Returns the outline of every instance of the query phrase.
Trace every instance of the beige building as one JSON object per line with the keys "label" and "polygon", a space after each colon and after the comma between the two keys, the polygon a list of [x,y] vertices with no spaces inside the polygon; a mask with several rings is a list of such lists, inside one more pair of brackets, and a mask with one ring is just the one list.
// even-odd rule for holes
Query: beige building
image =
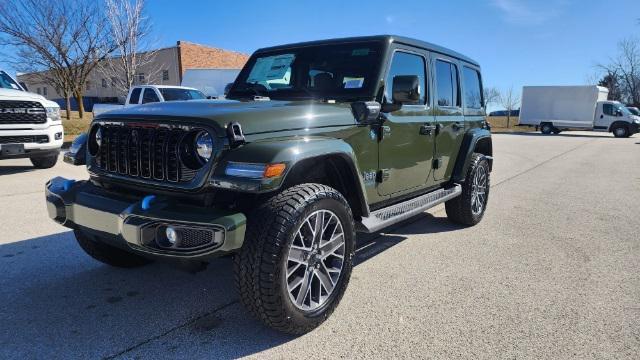
{"label": "beige building", "polygon": [[[176,46],[158,49],[152,62],[141,67],[136,77],[136,84],[180,85],[185,70],[203,68],[216,69],[240,69],[248,59],[249,55],[241,53],[178,40]],[[126,95],[117,89],[114,85],[117,80],[111,78],[102,71],[96,70],[91,75],[86,85],[84,96],[88,99],[97,100],[118,98],[121,102]],[[51,86],[38,81],[38,77],[28,73],[18,75],[18,81],[25,84],[31,92],[38,93],[51,100],[61,100],[63,95]]]}

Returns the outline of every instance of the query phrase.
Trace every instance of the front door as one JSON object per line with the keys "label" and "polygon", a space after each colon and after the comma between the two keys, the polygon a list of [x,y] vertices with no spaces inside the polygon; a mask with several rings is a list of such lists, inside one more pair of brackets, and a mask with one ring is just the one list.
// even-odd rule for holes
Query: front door
{"label": "front door", "polygon": [[435,130],[430,130],[431,125],[435,129],[429,105],[427,86],[426,53],[421,53],[400,47],[394,50],[386,76],[384,102],[392,103],[392,85],[394,76],[403,75],[417,75],[420,80],[420,100],[411,104],[405,104],[398,110],[385,114],[386,119],[380,132],[382,137],[379,144],[379,176],[378,193],[383,196],[394,194],[399,195],[420,189],[431,185],[430,176],[434,147]]}
{"label": "front door", "polygon": [[438,129],[435,142],[434,175],[434,181],[439,182],[446,181],[451,174],[463,139],[465,126],[462,105],[462,101],[460,85],[460,70],[457,62],[453,59],[438,55],[434,57],[435,91],[434,112],[436,125]]}
{"label": "front door", "polygon": [[595,118],[594,125],[594,130],[599,131],[607,131],[612,123],[617,120],[617,116],[616,109],[614,105],[610,103],[598,103],[597,105]]}

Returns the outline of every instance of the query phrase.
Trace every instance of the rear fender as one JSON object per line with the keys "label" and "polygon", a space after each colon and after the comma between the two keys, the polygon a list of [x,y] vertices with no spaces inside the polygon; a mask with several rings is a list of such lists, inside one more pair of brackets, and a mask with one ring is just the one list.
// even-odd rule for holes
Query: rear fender
{"label": "rear fender", "polygon": [[452,181],[457,183],[464,182],[466,174],[471,162],[471,157],[474,152],[482,153],[489,158],[489,169],[492,170],[493,157],[493,153],[491,136],[491,132],[485,129],[479,128],[475,128],[468,131],[464,136],[461,147],[454,169],[452,177]]}

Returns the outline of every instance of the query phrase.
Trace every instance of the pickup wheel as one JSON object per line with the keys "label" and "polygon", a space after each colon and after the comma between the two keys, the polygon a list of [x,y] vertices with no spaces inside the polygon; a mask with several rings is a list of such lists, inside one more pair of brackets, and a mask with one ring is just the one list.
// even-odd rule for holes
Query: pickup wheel
{"label": "pickup wheel", "polygon": [[462,194],[454,199],[450,200],[445,203],[446,212],[449,219],[454,222],[465,225],[474,225],[480,222],[484,214],[488,201],[490,186],[490,180],[489,163],[486,157],[482,154],[478,153],[474,153],[462,187]]}
{"label": "pickup wheel", "polygon": [[30,158],[30,160],[34,167],[41,169],[43,169],[52,168],[57,162],[58,158],[58,154],[57,153],[54,155],[50,155],[43,157],[36,157]]}
{"label": "pickup wheel", "polygon": [[236,285],[243,305],[257,318],[270,327],[289,334],[303,334],[319,326],[334,311],[342,297],[348,284],[353,266],[352,261],[355,251],[355,227],[352,212],[345,198],[333,188],[318,184],[301,184],[288,189],[273,197],[249,214],[245,244],[234,260]]}
{"label": "pickup wheel", "polygon": [[617,138],[625,138],[630,136],[630,134],[627,126],[626,125],[618,124],[620,125],[615,125],[612,129],[613,135]]}
{"label": "pickup wheel", "polygon": [[540,125],[540,129],[541,133],[547,135],[551,134],[554,130],[554,126],[552,124],[548,123],[544,123]]}
{"label": "pickup wheel", "polygon": [[96,260],[114,267],[128,268],[139,267],[150,263],[153,261],[148,259],[100,242],[92,240],[80,230],[74,230],[74,234],[79,245],[87,254]]}

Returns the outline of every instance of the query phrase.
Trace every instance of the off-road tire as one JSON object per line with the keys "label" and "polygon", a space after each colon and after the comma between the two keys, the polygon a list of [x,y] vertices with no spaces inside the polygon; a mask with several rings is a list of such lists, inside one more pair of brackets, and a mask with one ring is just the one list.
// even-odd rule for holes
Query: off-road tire
{"label": "off-road tire", "polygon": [[[302,334],[311,331],[327,319],[337,306],[344,293],[350,278],[355,250],[355,226],[351,210],[346,200],[336,189],[320,184],[301,184],[285,190],[269,199],[258,208],[249,214],[244,245],[234,259],[235,281],[242,303],[252,315],[274,329],[290,334]],[[326,303],[314,311],[306,312],[296,307],[290,299],[287,289],[285,272],[288,252],[297,230],[308,215],[320,209],[331,210],[340,220],[344,229],[345,247],[343,267],[334,289]]]}
{"label": "off-road tire", "polygon": [[626,138],[630,136],[630,132],[627,126],[625,125],[616,125],[612,128],[612,132],[615,138]]}
{"label": "off-road tire", "polygon": [[58,159],[58,155],[57,154],[55,155],[51,155],[43,157],[34,157],[30,158],[30,160],[34,167],[40,169],[45,169],[52,168],[56,164]]}
{"label": "off-road tire", "polygon": [[542,134],[548,135],[552,133],[553,133],[554,127],[552,124],[548,123],[544,123],[540,125],[540,130]]}
{"label": "off-road tire", "polygon": [[[488,203],[490,187],[490,176],[488,159],[482,154],[478,153],[472,153],[471,163],[468,169],[464,183],[462,185],[462,194],[455,198],[446,202],[445,207],[448,219],[456,223],[470,226],[475,225],[481,221],[484,215]],[[484,167],[486,175],[486,185],[485,198],[482,210],[479,214],[474,214],[472,210],[472,204],[473,178],[480,167]]]}
{"label": "off-road tire", "polygon": [[125,268],[132,268],[142,266],[153,262],[151,260],[123,250],[91,239],[79,230],[73,230],[77,241],[81,248],[90,256],[96,260],[111,266]]}

